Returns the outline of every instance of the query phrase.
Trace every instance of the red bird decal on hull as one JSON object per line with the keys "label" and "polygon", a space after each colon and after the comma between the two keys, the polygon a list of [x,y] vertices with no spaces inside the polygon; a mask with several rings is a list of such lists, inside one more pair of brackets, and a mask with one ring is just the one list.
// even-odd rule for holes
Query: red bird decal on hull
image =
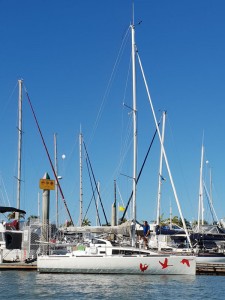
{"label": "red bird decal on hull", "polygon": [[168,267],[173,265],[168,265],[168,258],[165,258],[164,262],[163,263],[159,261],[160,265],[161,263],[162,269],[164,269]]}
{"label": "red bird decal on hull", "polygon": [[184,265],[185,264],[189,267],[190,267],[190,263],[188,259],[182,259],[181,263]]}
{"label": "red bird decal on hull", "polygon": [[148,269],[148,265],[146,264],[142,265],[142,263],[140,263],[140,270],[143,272]]}

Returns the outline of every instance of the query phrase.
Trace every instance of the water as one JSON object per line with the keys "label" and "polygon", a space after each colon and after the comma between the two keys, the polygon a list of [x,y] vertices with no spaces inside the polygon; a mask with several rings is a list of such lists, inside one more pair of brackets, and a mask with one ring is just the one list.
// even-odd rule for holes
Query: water
{"label": "water", "polygon": [[26,300],[39,299],[111,299],[170,299],[193,300],[204,299],[217,300],[224,299],[225,291],[225,277],[221,276],[161,276],[123,275],[87,275],[65,274],[40,274],[36,272],[25,271],[0,271],[0,299]]}

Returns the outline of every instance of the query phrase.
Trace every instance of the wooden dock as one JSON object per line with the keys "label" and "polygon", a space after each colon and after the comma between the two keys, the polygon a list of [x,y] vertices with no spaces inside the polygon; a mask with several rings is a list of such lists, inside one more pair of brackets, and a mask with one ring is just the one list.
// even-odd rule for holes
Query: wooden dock
{"label": "wooden dock", "polygon": [[[216,264],[212,263],[198,263],[196,269],[196,275],[208,275],[221,276],[225,276],[225,263]],[[18,262],[13,262],[11,263],[4,263],[0,264],[0,271],[7,270],[12,270],[31,271],[37,271],[37,266],[36,262],[30,263],[30,264]]]}
{"label": "wooden dock", "polygon": [[11,263],[1,263],[0,266],[0,271],[7,270],[15,270],[32,271],[37,271],[37,264],[35,263],[30,263],[30,264],[18,262],[13,262]]}
{"label": "wooden dock", "polygon": [[219,264],[211,263],[197,263],[196,272],[197,275],[210,275],[221,276],[225,276],[225,263],[217,263]]}

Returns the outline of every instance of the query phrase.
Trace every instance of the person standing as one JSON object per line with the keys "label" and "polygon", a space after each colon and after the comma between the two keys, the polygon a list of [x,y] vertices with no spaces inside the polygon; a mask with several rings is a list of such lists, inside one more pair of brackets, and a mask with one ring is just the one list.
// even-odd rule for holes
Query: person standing
{"label": "person standing", "polygon": [[150,227],[147,221],[144,221],[144,224],[142,225],[143,229],[143,234],[144,234],[143,238],[145,250],[146,249],[148,248],[148,240],[150,236]]}

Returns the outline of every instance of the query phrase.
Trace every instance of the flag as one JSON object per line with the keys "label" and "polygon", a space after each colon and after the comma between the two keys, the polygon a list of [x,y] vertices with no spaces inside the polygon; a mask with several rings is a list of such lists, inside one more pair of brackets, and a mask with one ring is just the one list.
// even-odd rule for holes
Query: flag
{"label": "flag", "polygon": [[125,208],[123,206],[119,206],[119,211],[125,211]]}

